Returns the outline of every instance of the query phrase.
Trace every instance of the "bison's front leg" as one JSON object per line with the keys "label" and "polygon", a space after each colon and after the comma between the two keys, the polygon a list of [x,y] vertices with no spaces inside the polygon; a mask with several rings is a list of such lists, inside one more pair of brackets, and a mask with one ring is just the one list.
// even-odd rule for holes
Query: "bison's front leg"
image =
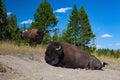
{"label": "bison's front leg", "polygon": [[37,46],[37,42],[36,42],[32,40],[30,40],[29,44],[31,45],[29,46],[36,47]]}

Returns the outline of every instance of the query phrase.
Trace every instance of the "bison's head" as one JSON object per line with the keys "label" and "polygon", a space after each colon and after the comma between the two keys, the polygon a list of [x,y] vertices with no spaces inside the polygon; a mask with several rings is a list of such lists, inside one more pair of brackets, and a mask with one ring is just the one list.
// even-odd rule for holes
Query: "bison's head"
{"label": "bison's head", "polygon": [[51,65],[56,66],[60,63],[64,56],[63,50],[61,44],[54,42],[50,42],[45,53],[45,59],[47,63]]}

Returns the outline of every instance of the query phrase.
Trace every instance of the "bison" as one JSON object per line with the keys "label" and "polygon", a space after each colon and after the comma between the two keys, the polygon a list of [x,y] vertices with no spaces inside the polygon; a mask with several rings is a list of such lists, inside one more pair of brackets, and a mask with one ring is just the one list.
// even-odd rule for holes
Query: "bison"
{"label": "bison", "polygon": [[30,39],[29,40],[29,44],[32,46],[36,46],[38,44],[36,43],[41,43],[44,36],[44,32],[41,31],[37,29],[32,29],[28,31],[26,31],[24,32],[21,37],[24,38]]}
{"label": "bison", "polygon": [[82,50],[76,46],[71,44],[65,43],[60,44],[55,42],[50,42],[46,50],[45,55],[45,60],[48,64],[58,67],[60,67],[73,68],[73,69],[76,68],[88,69],[95,70],[102,70],[102,68],[106,65],[108,64],[104,62],[102,64],[101,61],[94,56],[89,54],[89,53],[86,52]]}

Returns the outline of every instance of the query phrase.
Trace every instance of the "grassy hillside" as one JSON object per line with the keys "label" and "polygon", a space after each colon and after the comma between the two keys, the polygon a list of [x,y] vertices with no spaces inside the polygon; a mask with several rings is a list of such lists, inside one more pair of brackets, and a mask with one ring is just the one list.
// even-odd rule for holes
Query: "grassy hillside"
{"label": "grassy hillside", "polygon": [[106,55],[101,55],[101,56],[96,53],[91,54],[93,55],[100,59],[104,61],[117,62],[119,62],[120,64],[120,59],[118,58],[110,57],[104,56]]}
{"label": "grassy hillside", "polygon": [[13,54],[19,54],[17,53],[22,54],[29,54],[40,53],[44,53],[46,49],[46,46],[44,45],[39,45],[36,47],[31,47],[28,45],[23,45],[19,46],[14,44],[10,42],[0,42],[0,54],[8,54],[13,53],[11,54],[15,53]]}
{"label": "grassy hillside", "polygon": [[[14,44],[10,42],[0,42],[0,54],[12,54],[10,53],[15,54],[25,54],[34,55],[32,54],[37,53],[44,54],[47,46],[45,45],[39,45],[36,47],[31,47],[28,45],[23,45],[19,46]],[[115,62],[120,62],[120,59],[119,58],[107,57],[103,55],[99,56],[100,55],[96,55],[98,54],[96,53],[91,54],[94,55],[98,58],[104,60]]]}

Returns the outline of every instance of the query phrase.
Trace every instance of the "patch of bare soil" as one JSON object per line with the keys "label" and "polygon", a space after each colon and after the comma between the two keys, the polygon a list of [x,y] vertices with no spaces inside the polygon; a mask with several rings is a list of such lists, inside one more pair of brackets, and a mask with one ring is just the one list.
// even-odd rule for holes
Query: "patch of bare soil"
{"label": "patch of bare soil", "polygon": [[33,56],[33,60],[31,60],[28,56],[22,55],[0,55],[0,63],[2,66],[3,64],[6,71],[4,72],[0,72],[0,80],[120,80],[120,71],[118,67],[120,66],[120,64],[118,63],[114,63],[110,64],[110,61],[108,67],[104,68],[104,71],[97,70],[93,70],[77,69],[70,69],[58,67],[54,67],[49,65],[46,63],[45,63],[44,59],[44,55],[41,55],[37,54]]}

